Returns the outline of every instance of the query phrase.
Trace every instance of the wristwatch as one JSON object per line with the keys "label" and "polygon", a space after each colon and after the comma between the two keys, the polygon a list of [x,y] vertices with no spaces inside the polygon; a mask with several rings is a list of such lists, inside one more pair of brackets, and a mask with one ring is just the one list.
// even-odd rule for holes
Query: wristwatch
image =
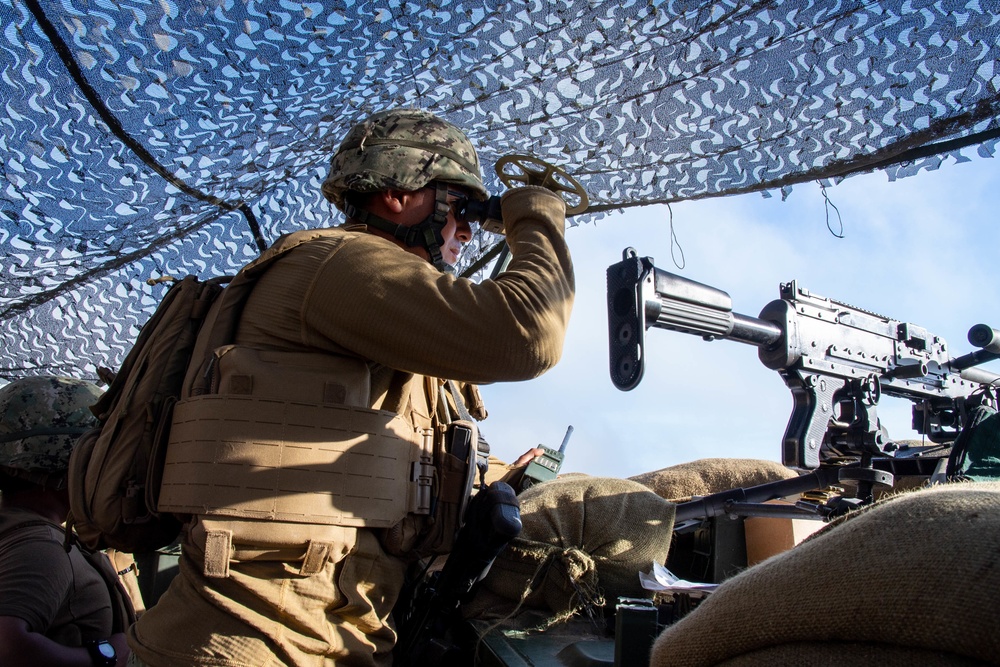
{"label": "wristwatch", "polygon": [[113,645],[107,640],[85,642],[84,646],[89,651],[94,667],[114,667],[117,663],[117,654]]}

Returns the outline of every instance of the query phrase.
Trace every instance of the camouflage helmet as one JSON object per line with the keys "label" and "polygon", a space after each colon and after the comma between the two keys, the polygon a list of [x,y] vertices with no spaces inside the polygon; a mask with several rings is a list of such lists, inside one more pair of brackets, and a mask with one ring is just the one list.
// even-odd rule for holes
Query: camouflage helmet
{"label": "camouflage helmet", "polygon": [[102,396],[102,390],[90,383],[72,378],[48,376],[24,378],[10,383],[0,388],[0,466],[29,473],[63,473],[67,470],[71,451],[80,435],[99,423],[89,408]]}
{"label": "camouflage helmet", "polygon": [[351,129],[332,158],[330,172],[321,186],[324,196],[342,210],[347,192],[369,193],[392,189],[412,191],[425,187],[434,180],[464,187],[480,200],[485,200],[488,194],[482,180],[478,156],[467,136],[457,127],[431,113],[417,109],[404,108],[377,112]]}

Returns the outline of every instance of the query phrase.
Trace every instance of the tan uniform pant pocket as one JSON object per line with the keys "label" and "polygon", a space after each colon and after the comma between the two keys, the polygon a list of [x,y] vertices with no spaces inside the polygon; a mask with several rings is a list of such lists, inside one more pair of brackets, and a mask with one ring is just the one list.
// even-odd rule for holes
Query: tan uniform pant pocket
{"label": "tan uniform pant pocket", "polygon": [[301,575],[302,563],[267,560],[232,561],[226,578],[206,577],[199,548],[186,542],[180,573],[163,596],[133,627],[130,643],[140,659],[150,665],[224,665],[231,667],[285,665],[296,667],[338,666],[388,667],[396,634],[389,618],[402,584],[405,564],[385,553],[370,530],[348,529],[347,541],[334,549],[347,553],[341,560],[328,560],[317,574]]}

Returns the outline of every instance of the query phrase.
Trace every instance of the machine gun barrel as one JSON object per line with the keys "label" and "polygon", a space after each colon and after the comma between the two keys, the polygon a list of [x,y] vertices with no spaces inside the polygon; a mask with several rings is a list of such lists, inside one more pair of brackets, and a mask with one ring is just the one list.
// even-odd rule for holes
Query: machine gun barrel
{"label": "machine gun barrel", "polygon": [[791,392],[794,405],[784,438],[782,461],[788,466],[812,470],[827,461],[890,455],[897,449],[877,417],[876,406],[882,394],[909,399],[913,404],[914,428],[936,444],[954,440],[970,408],[983,402],[995,404],[1000,375],[973,366],[1000,356],[1000,333],[986,325],[976,325],[969,333],[969,341],[983,349],[952,360],[945,341],[923,328],[811,293],[792,281],[780,285],[780,298],[765,305],[756,318],[734,313],[727,292],[657,269],[650,257],[639,257],[633,248],[625,248],[622,261],[607,268],[610,363],[611,380],[620,390],[631,390],[641,381],[645,362],[645,329],[662,328],[700,336],[707,340],[727,339],[757,346],[759,359],[767,368],[777,371]]}
{"label": "machine gun barrel", "polygon": [[985,324],[978,324],[969,329],[968,340],[972,344],[996,355],[1000,355],[1000,332]]}
{"label": "machine gun barrel", "polygon": [[[964,371],[975,366],[1000,358],[1000,332],[985,324],[978,324],[969,329],[968,338],[970,344],[983,348],[952,360],[950,364],[951,368],[957,371]],[[963,378],[968,374],[963,372]]]}

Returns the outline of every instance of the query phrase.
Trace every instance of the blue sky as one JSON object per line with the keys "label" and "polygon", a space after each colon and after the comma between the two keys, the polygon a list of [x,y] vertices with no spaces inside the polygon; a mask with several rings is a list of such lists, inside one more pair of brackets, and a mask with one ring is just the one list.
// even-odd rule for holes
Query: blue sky
{"label": "blue sky", "polygon": [[[967,342],[968,327],[983,322],[1000,329],[1000,295],[995,267],[1000,240],[1000,160],[977,158],[958,164],[950,159],[939,169],[891,182],[880,172],[851,177],[826,191],[842,218],[844,238],[836,238],[827,228],[823,194],[818,184],[797,185],[786,200],[747,195],[673,205],[674,228],[686,263],[681,271],[672,263],[668,211],[664,205],[628,211],[599,222],[567,230],[576,269],[578,294],[561,364],[535,381],[483,387],[490,417],[482,426],[496,454],[509,460],[533,445],[558,446],[569,424],[574,426],[563,470],[622,477],[706,457],[735,457],[780,460],[780,444],[792,406],[791,395],[776,372],[764,368],[753,347],[729,341],[706,342],[697,337],[663,330],[647,331],[647,367],[641,384],[631,392],[617,391],[609,377],[605,282],[606,267],[619,261],[626,246],[654,259],[656,266],[729,292],[736,312],[755,317],[766,303],[778,297],[778,284],[794,279],[815,293],[924,328],[946,339],[954,356],[976,349]],[[909,401],[887,397],[879,404],[879,415],[894,439],[912,438]],[[983,367],[1000,374],[1000,361]],[[835,211],[830,209],[831,225],[839,232]]]}

